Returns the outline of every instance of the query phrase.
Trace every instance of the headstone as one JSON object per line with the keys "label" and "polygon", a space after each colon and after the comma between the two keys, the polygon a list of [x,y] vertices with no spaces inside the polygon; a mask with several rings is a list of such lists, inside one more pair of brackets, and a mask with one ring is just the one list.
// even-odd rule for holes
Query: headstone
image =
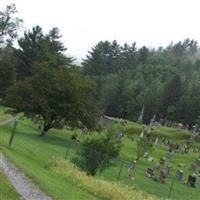
{"label": "headstone", "polygon": [[153,117],[150,122],[150,125],[151,127],[155,125],[155,121],[156,115],[153,115]]}
{"label": "headstone", "polygon": [[144,136],[145,128],[146,127],[142,126],[142,131],[140,135],[140,138],[143,138]]}
{"label": "headstone", "polygon": [[148,160],[149,162],[153,162],[154,158],[153,157],[149,157]]}
{"label": "headstone", "polygon": [[171,161],[172,161],[172,159],[173,153],[171,152],[167,152],[166,156],[166,160]]}
{"label": "headstone", "polygon": [[141,123],[142,125],[143,121],[144,111],[144,106],[143,106],[140,114],[138,118],[138,123]]}
{"label": "headstone", "polygon": [[190,170],[195,171],[197,167],[196,163],[192,163],[190,166]]}
{"label": "headstone", "polygon": [[166,174],[164,170],[161,170],[159,178],[159,182],[161,183],[165,183]]}
{"label": "headstone", "polygon": [[122,139],[124,136],[124,134],[122,133],[117,133],[116,135],[116,139],[121,140],[122,140]]}
{"label": "headstone", "polygon": [[147,168],[147,169],[146,173],[145,173],[147,177],[152,178],[154,175],[154,170],[151,168]]}
{"label": "headstone", "polygon": [[108,126],[112,125],[113,121],[113,119],[111,117],[104,115],[105,116],[101,116],[100,121],[100,123],[104,126]]}
{"label": "headstone", "polygon": [[191,187],[195,187],[195,183],[197,178],[197,175],[195,174],[193,174],[189,176],[188,179],[187,185]]}
{"label": "headstone", "polygon": [[163,135],[162,139],[162,143],[165,144],[165,137]]}
{"label": "headstone", "polygon": [[166,176],[169,175],[171,168],[171,166],[166,166],[164,170],[166,174]]}
{"label": "headstone", "polygon": [[124,126],[128,123],[127,122],[125,119],[121,118],[120,120],[120,124]]}
{"label": "headstone", "polygon": [[170,143],[169,146],[169,150],[167,151],[172,152],[174,151],[174,144]]}
{"label": "headstone", "polygon": [[155,141],[155,144],[158,145],[159,143],[159,137],[157,137]]}
{"label": "headstone", "polygon": [[134,170],[136,167],[137,162],[135,161],[131,162],[128,166],[129,171],[130,170]]}
{"label": "headstone", "polygon": [[149,157],[149,153],[147,152],[145,152],[144,155],[145,158],[148,158]]}
{"label": "headstone", "polygon": [[156,166],[155,164],[154,169],[159,170],[161,166],[161,164],[160,163],[156,163]]}
{"label": "headstone", "polygon": [[159,163],[162,165],[166,164],[165,163],[165,158],[160,158]]}
{"label": "headstone", "polygon": [[183,170],[177,170],[176,173],[176,180],[181,181],[183,180],[183,176],[184,174]]}

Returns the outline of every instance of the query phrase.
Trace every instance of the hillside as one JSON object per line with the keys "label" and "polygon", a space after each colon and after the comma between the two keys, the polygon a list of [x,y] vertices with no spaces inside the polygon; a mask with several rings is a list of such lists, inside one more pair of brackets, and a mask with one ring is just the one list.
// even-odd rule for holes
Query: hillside
{"label": "hillside", "polygon": [[[156,199],[156,197],[152,197],[140,191],[145,191],[151,194],[166,198],[168,195],[173,175],[179,163],[186,163],[185,171],[188,168],[190,163],[195,159],[195,155],[191,152],[185,155],[178,154],[174,155],[173,162],[170,163],[173,167],[171,175],[167,179],[166,184],[161,184],[148,179],[144,175],[146,168],[150,165],[155,165],[159,158],[165,156],[166,152],[166,147],[156,146],[151,155],[154,159],[153,163],[149,163],[146,159],[141,159],[137,164],[137,168],[134,174],[136,180],[133,182],[128,175],[127,171],[129,162],[135,158],[136,148],[135,141],[132,141],[127,135],[123,140],[123,147],[121,152],[121,156],[124,160],[123,165],[119,179],[120,183],[115,182],[118,178],[121,162],[121,160],[117,160],[113,162],[113,166],[102,173],[98,173],[95,178],[87,177],[85,174],[74,169],[70,163],[64,161],[65,155],[69,161],[75,157],[77,151],[81,149],[80,144],[72,143],[70,138],[73,132],[65,130],[57,130],[53,129],[44,137],[39,136],[32,122],[26,119],[21,119],[17,127],[16,137],[15,138],[11,149],[8,148],[8,142],[13,125],[11,124],[1,127],[0,133],[1,137],[0,143],[1,145],[1,149],[9,159],[27,174],[40,188],[51,196],[58,200],[65,199],[66,195],[71,199],[76,199],[78,195],[79,199],[116,199],[116,196],[122,195],[125,199],[129,199],[129,195],[133,195],[132,199]],[[189,188],[182,183],[176,181],[172,193],[172,198],[176,199],[180,199],[181,191],[188,189],[182,199],[193,199],[199,196],[199,180],[197,180],[197,188],[193,189]],[[161,131],[173,138],[174,130],[162,126]],[[188,133],[182,133],[175,139],[178,141],[183,142],[184,138],[188,136]],[[128,127],[139,131],[140,126],[129,121]],[[135,190],[131,191],[127,186],[134,186]],[[184,176],[186,182],[187,175],[191,173],[188,171]],[[66,145],[70,142],[70,148],[66,148]],[[133,131],[133,134],[138,134],[138,131]],[[85,135],[79,135],[81,141],[83,136]],[[79,133],[78,129],[75,133]],[[80,174],[77,176],[74,174]]]}
{"label": "hillside", "polygon": [[[114,182],[109,182],[105,180],[101,180],[98,178],[89,177],[72,166],[69,162],[63,160],[65,152],[66,135],[70,136],[69,132],[63,130],[62,136],[55,134],[58,131],[52,130],[48,136],[42,139],[32,128],[19,124],[13,145],[11,149],[8,148],[8,142],[13,123],[0,128],[0,150],[18,167],[25,172],[28,176],[32,178],[36,185],[55,199],[59,200],[64,199],[103,199],[150,199],[154,200],[159,199],[151,196],[139,191],[131,191],[127,186]],[[26,119],[22,121],[30,126],[34,125]],[[1,186],[0,190],[8,189],[7,185]],[[54,157],[58,157],[59,159],[54,162]],[[10,196],[3,196],[7,199]],[[8,195],[10,194],[4,193],[2,195]],[[17,200],[17,196],[13,200]]]}

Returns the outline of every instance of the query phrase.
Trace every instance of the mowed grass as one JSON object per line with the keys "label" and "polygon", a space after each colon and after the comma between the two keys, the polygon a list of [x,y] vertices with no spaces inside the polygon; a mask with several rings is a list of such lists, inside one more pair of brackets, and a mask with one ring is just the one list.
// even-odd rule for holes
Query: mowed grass
{"label": "mowed grass", "polygon": [[[89,187],[83,186],[85,183],[79,183],[80,181],[71,176],[52,170],[47,166],[52,157],[60,157],[60,159],[64,159],[67,151],[67,159],[69,160],[73,159],[80,148],[79,144],[71,144],[70,148],[66,148],[67,144],[69,143],[72,132],[64,130],[57,130],[53,129],[44,137],[40,137],[37,131],[30,127],[20,124],[18,126],[16,135],[11,149],[9,149],[7,145],[13,124],[2,127],[0,131],[0,141],[1,149],[7,156],[11,160],[29,176],[33,179],[36,184],[51,196],[58,200],[73,199],[111,199],[109,196],[101,195]],[[96,178],[110,181],[110,188],[114,183],[111,181],[116,181],[119,176],[120,186],[123,190],[125,185],[131,186],[135,185],[135,190],[133,193],[133,199],[141,199],[140,195],[141,195],[140,191],[144,191],[162,197],[167,197],[169,192],[170,186],[175,172],[178,168],[177,165],[184,162],[187,166],[184,168],[185,174],[184,181],[186,181],[188,174],[193,173],[189,169],[189,165],[193,162],[197,155],[196,155],[191,152],[187,155],[175,154],[173,160],[175,161],[168,163],[173,166],[170,176],[166,181],[166,184],[161,184],[145,177],[144,173],[148,166],[154,166],[161,156],[162,157],[166,155],[167,147],[155,146],[152,155],[155,158],[153,163],[149,163],[146,159],[142,158],[137,164],[137,167],[135,171],[130,174],[136,178],[134,182],[130,179],[128,170],[128,162],[121,163],[121,160],[117,160],[113,162],[113,166],[102,173],[97,174]],[[175,199],[184,199],[182,200],[190,199],[194,200],[199,199],[200,193],[199,180],[197,180],[197,188],[189,188],[182,182],[175,181],[171,196]],[[123,139],[123,147],[121,153],[121,157],[125,160],[132,161],[136,156],[136,140],[132,141],[128,136]],[[130,122],[128,125],[132,127],[132,128],[141,129],[141,125],[135,124]],[[33,126],[32,122],[26,119],[22,121],[26,124]],[[144,193],[142,199],[147,199],[147,197]],[[132,132],[133,136],[138,135],[138,133]],[[121,165],[122,167],[120,177],[119,174]],[[80,139],[85,136],[80,135]],[[183,138],[179,140],[183,143]],[[166,127],[160,127],[164,129]],[[78,130],[76,132],[80,134]]]}
{"label": "mowed grass", "polygon": [[[102,180],[96,179],[92,177],[89,178],[90,181],[87,181],[86,174],[81,180],[75,178],[73,174],[68,174],[68,169],[64,174],[50,168],[49,167],[49,161],[54,157],[63,159],[65,153],[66,137],[57,135],[54,135],[54,130],[50,131],[49,135],[45,137],[39,136],[37,132],[26,126],[19,124],[17,129],[16,136],[12,145],[11,149],[8,148],[8,141],[10,134],[12,130],[13,124],[12,124],[1,127],[0,134],[0,143],[1,149],[5,154],[11,161],[28,175],[35,183],[41,189],[56,200],[74,200],[81,199],[85,200],[90,199],[103,199],[107,200],[111,199],[115,199],[117,193],[116,188],[123,197],[123,192],[125,191],[123,199],[127,199],[126,196],[129,191],[129,198],[134,200],[139,199],[150,199],[155,200],[158,198],[147,195],[141,192],[136,191],[132,191],[125,186],[121,185],[117,185],[114,183],[108,181],[104,181],[105,187],[102,187],[102,190],[94,190],[94,187],[99,188],[99,184],[102,184]],[[82,173],[76,170],[74,173],[80,174]],[[31,124],[31,122],[25,120],[25,123]],[[107,191],[103,190],[103,189],[107,188]],[[67,131],[65,134],[69,135]]]}
{"label": "mowed grass", "polygon": [[20,196],[19,195],[13,187],[9,182],[6,177],[3,173],[4,172],[0,171],[0,199],[3,200],[20,200]]}

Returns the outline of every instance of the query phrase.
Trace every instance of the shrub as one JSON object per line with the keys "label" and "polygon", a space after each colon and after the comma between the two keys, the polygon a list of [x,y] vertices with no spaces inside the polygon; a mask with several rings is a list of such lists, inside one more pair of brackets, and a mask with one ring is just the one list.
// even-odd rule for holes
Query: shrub
{"label": "shrub", "polygon": [[112,129],[101,133],[96,133],[96,132],[89,136],[88,136],[83,140],[82,145],[81,151],[78,152],[76,157],[73,161],[79,168],[85,171],[89,174],[94,176],[98,171],[102,172],[102,171],[110,166],[111,166],[111,161],[118,156],[121,148],[121,141],[117,140],[115,134]]}

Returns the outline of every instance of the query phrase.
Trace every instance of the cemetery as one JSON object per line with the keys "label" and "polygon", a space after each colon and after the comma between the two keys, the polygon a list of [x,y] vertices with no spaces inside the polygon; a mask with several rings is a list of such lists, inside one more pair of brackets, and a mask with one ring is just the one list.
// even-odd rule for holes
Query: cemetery
{"label": "cemetery", "polygon": [[10,2],[7,6],[7,0],[0,0],[0,188],[0,200],[200,200],[200,47],[198,39],[188,38],[199,35],[198,20],[198,3],[190,1],[186,2],[160,2],[131,0],[127,1],[94,1],[90,0],[82,1],[43,1],[35,0],[25,1],[15,0],[17,4]]}
{"label": "cemetery", "polygon": [[[180,199],[181,195],[180,191],[184,191],[185,193],[182,199],[197,199],[200,194],[200,151],[199,138],[196,139],[189,148],[185,145],[192,135],[189,131],[184,130],[180,132],[176,132],[176,129],[159,125],[154,126],[152,120],[149,125],[143,125],[128,121],[125,124],[119,119],[112,118],[112,120],[106,120],[106,123],[103,122],[105,127],[114,127],[116,131],[116,139],[121,141],[123,144],[119,158],[112,161],[112,166],[102,172],[99,172],[94,176],[98,179],[103,179],[109,181],[119,182],[123,185],[127,185],[134,191],[143,191],[155,196],[165,198]],[[71,161],[80,149],[81,142],[86,135],[80,130],[73,131],[69,130],[51,130],[49,136],[44,140],[42,140],[36,135],[33,122],[26,119],[22,119],[22,122],[18,124],[17,132],[11,149],[6,148],[12,126],[10,126],[1,129],[1,146],[6,155],[27,173],[34,177],[37,181],[39,178],[34,170],[33,172],[29,166],[29,162],[31,163],[36,167],[41,164],[33,164],[37,158],[33,156],[37,155],[41,156],[42,165],[46,165],[53,156]],[[149,151],[145,151],[142,157],[136,160],[137,144],[137,138],[141,138],[141,132],[143,132],[142,137],[146,137],[153,142],[153,149]],[[31,155],[33,160],[26,160],[25,154]],[[45,145],[48,149],[40,149],[39,145]],[[66,145],[66,141],[61,138],[67,138],[70,145]],[[131,140],[129,134],[133,134],[135,140]],[[34,142],[39,142],[36,148],[32,147],[37,144]],[[23,165],[19,162],[23,158]],[[19,140],[23,138],[24,142]],[[46,185],[45,188],[51,187]],[[28,127],[24,125],[28,123]],[[6,130],[8,134],[4,134]]]}

